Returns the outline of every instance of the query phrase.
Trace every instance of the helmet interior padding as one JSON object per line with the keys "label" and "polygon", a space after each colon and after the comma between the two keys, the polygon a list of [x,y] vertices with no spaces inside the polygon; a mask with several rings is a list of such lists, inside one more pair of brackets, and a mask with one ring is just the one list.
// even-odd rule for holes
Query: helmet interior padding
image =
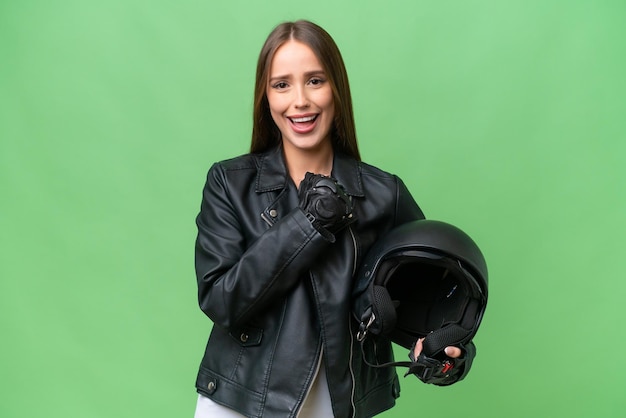
{"label": "helmet interior padding", "polygon": [[[469,332],[476,323],[480,303],[474,296],[475,291],[469,286],[466,276],[468,272],[457,263],[445,257],[417,251],[409,251],[408,254],[397,254],[382,261],[376,278],[383,278],[385,287],[395,311],[395,322],[394,337],[407,345],[413,344],[417,338],[424,337],[435,331],[443,329],[452,324],[458,325]],[[385,314],[385,320],[389,322],[389,314]]]}

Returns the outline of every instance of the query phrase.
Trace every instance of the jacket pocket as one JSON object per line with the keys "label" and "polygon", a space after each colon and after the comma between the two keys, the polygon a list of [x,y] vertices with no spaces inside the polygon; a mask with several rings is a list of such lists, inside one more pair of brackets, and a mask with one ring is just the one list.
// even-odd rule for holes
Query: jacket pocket
{"label": "jacket pocket", "polygon": [[263,334],[263,329],[259,328],[251,327],[247,326],[242,328],[232,329],[228,334],[239,343],[243,347],[249,347],[256,346],[260,345],[262,340]]}

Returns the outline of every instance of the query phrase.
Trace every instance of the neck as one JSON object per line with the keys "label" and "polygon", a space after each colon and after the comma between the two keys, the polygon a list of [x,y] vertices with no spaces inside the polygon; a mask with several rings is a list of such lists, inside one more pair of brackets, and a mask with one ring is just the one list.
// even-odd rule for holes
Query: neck
{"label": "neck", "polygon": [[328,145],[315,150],[306,150],[284,147],[284,153],[287,169],[292,180],[297,187],[308,172],[330,176],[333,163],[333,152],[332,147],[329,143]]}

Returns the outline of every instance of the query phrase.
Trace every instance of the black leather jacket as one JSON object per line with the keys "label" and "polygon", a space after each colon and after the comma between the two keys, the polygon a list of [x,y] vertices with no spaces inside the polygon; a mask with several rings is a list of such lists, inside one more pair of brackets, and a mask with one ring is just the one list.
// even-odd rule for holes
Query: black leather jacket
{"label": "black leather jacket", "polygon": [[[198,234],[195,253],[200,307],[214,323],[196,381],[197,392],[250,417],[296,417],[307,394],[323,355],[334,414],[338,417],[370,417],[393,406],[400,391],[397,374],[393,368],[370,369],[363,361],[361,349],[355,339],[356,323],[351,314],[351,295],[355,270],[377,237],[396,225],[424,216],[400,178],[343,155],[335,155],[332,174],[353,198],[356,222],[337,234],[335,243],[329,242],[314,228],[298,205],[297,190],[287,173],[281,148],[262,154],[250,154],[215,164],[209,171],[200,213],[197,218]],[[370,363],[383,363],[393,360],[391,345],[388,340],[370,338],[364,352]]]}

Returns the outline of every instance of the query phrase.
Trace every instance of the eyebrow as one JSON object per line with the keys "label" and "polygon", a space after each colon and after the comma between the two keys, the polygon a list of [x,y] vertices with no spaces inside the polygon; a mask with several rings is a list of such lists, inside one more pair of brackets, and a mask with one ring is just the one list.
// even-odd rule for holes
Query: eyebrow
{"label": "eyebrow", "polygon": [[[324,70],[316,70],[312,71],[306,72],[304,74],[306,78],[317,75],[321,75],[325,76],[326,74]],[[271,77],[267,80],[270,82],[283,79],[288,79],[292,76],[290,75],[281,75],[277,76]]]}

